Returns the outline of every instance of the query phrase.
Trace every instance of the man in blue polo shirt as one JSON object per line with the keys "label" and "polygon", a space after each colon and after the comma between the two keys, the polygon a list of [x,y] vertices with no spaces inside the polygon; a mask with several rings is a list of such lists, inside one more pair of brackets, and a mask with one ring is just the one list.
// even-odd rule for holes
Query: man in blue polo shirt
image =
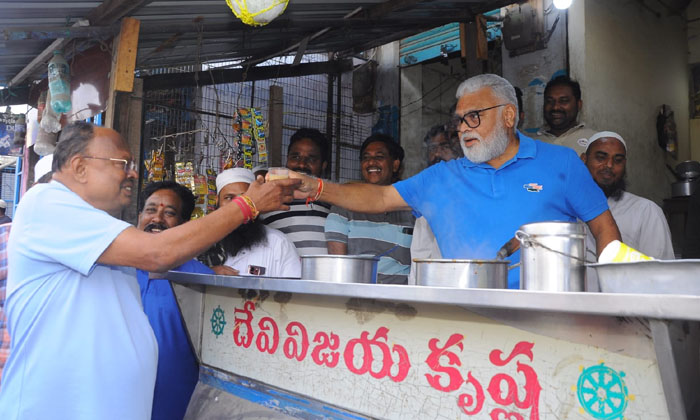
{"label": "man in blue polo shirt", "polygon": [[[518,121],[517,100],[514,88],[508,81],[496,75],[484,74],[465,80],[457,89],[456,124],[465,158],[439,163],[408,179],[389,186],[351,184],[341,185],[324,182],[321,195],[318,180],[292,172],[291,177],[302,179],[303,184],[295,194],[296,198],[311,197],[356,211],[381,212],[411,208],[418,215],[426,218],[437,239],[443,258],[495,258],[500,247],[511,238],[521,225],[541,221],[574,221],[578,218],[587,222],[597,241],[598,255],[611,240],[620,240],[620,234],[607,206],[605,197],[575,153],[569,149],[532,140],[516,130]],[[510,270],[509,288],[519,288],[519,270]],[[511,257],[515,262],[520,258],[517,252]]]}

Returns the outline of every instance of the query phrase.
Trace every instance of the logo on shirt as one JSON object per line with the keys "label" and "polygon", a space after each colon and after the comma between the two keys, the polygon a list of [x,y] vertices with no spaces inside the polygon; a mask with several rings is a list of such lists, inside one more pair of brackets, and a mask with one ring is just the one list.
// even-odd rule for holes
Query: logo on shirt
{"label": "logo on shirt", "polygon": [[523,187],[525,189],[529,192],[541,192],[543,188],[543,186],[539,184],[535,183],[527,183],[529,184],[524,184]]}

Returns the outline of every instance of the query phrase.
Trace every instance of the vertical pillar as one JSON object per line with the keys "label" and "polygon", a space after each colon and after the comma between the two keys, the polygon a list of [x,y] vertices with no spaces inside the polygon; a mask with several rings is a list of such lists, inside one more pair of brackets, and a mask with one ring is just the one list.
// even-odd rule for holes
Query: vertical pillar
{"label": "vertical pillar", "polygon": [[283,166],[282,161],[282,144],[283,122],[283,87],[274,85],[270,87],[269,96],[269,130],[267,142],[268,152],[268,160],[269,166]]}

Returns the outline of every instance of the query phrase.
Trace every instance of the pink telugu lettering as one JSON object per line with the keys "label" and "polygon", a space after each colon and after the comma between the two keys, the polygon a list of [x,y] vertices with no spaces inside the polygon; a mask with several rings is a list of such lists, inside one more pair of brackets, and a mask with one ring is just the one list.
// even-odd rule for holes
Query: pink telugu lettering
{"label": "pink telugu lettering", "polygon": [[[483,386],[469,370],[466,381],[458,368],[462,365],[459,355],[453,350],[462,352],[464,348],[463,344],[464,336],[460,334],[454,334],[446,341],[444,346],[440,346],[437,338],[430,339],[428,345],[431,352],[426,359],[426,363],[431,370],[438,373],[425,375],[429,385],[436,390],[444,392],[453,392],[466,385],[468,390],[458,395],[457,404],[464,413],[470,416],[476,415],[482,410],[486,397]],[[539,420],[539,400],[541,388],[535,369],[519,360],[516,363],[516,372],[522,374],[525,380],[524,389],[524,395],[520,396],[516,379],[506,373],[497,373],[490,379],[487,392],[493,402],[504,407],[514,406],[519,409],[530,411],[529,420]],[[535,359],[532,350],[534,343],[524,342],[518,342],[514,347],[507,358],[503,359],[503,352],[498,349],[492,350],[489,355],[489,362],[497,367],[504,367],[519,356],[524,356],[531,362]],[[492,420],[524,420],[523,416],[519,413],[499,407],[491,410],[489,414]]]}
{"label": "pink telugu lettering", "polygon": [[[359,337],[349,340],[345,347],[344,351],[340,351],[341,343],[338,335],[332,332],[328,333],[319,331],[314,336],[313,343],[317,344],[311,349],[311,360],[317,365],[335,369],[342,356],[349,371],[358,375],[368,374],[378,380],[387,377],[396,382],[401,382],[408,376],[411,366],[407,351],[403,346],[396,344],[390,346],[388,341],[389,328],[379,327],[370,339],[370,331],[363,331]],[[257,335],[253,327],[253,321],[256,304],[251,301],[245,301],[243,309],[234,308],[235,319],[233,335],[234,343],[237,347],[250,348],[253,341],[255,341],[255,347],[259,352],[273,355],[277,352],[280,341],[280,328],[272,317],[264,317],[259,320]],[[301,322],[293,321],[287,324],[284,330],[287,336],[282,345],[284,357],[301,362],[307,357],[310,347],[308,330]],[[359,366],[354,365],[357,357],[362,361]],[[376,361],[374,350],[382,357]],[[372,366],[379,366],[375,371]]]}

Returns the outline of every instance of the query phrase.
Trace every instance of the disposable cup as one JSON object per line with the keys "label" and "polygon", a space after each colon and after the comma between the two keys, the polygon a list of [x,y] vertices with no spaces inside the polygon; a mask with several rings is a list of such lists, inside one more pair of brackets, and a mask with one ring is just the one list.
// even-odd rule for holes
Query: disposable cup
{"label": "disposable cup", "polygon": [[289,178],[289,169],[284,167],[272,167],[268,169],[268,171],[267,176],[269,181],[270,180],[287,179]]}

